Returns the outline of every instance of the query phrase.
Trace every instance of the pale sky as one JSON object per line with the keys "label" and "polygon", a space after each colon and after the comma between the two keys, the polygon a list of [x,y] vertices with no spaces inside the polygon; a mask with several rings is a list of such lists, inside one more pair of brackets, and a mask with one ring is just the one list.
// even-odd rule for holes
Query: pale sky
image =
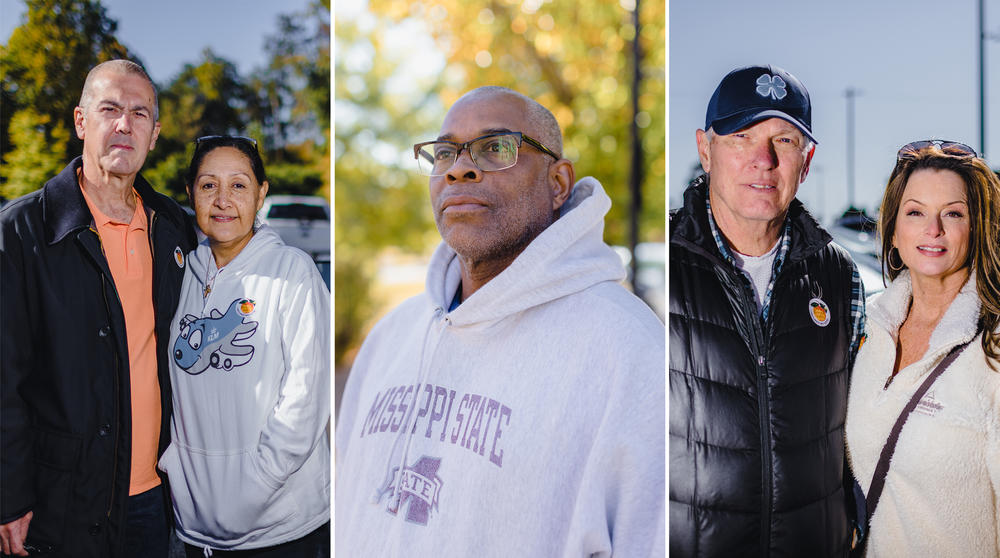
{"label": "pale sky", "polygon": [[[708,101],[722,77],[737,66],[772,64],[784,68],[800,79],[809,90],[813,106],[813,131],[819,142],[811,173],[799,191],[799,198],[825,221],[847,208],[846,88],[853,87],[862,92],[855,100],[855,203],[871,212],[877,207],[900,146],[914,140],[937,138],[964,142],[979,151],[978,64],[977,1],[943,2],[939,0],[806,2],[787,0],[748,2],[736,0],[670,1],[669,6],[669,119],[669,207],[678,207],[692,167],[697,161],[694,130],[704,127]],[[997,37],[987,42],[987,108],[986,161],[994,168],[1000,168],[1000,40],[1000,2],[986,0],[986,29]]]}
{"label": "pale sky", "polygon": [[[215,54],[234,63],[243,77],[255,69],[264,67],[268,61],[264,48],[266,38],[277,34],[277,18],[279,14],[289,14],[304,11],[309,4],[309,0],[101,0],[109,16],[118,22],[117,37],[127,47],[139,55],[152,79],[162,86],[175,78],[186,63],[200,63],[203,49],[210,46]],[[26,13],[24,2],[17,0],[0,0],[0,40],[6,44],[13,29],[22,23],[22,15]]]}

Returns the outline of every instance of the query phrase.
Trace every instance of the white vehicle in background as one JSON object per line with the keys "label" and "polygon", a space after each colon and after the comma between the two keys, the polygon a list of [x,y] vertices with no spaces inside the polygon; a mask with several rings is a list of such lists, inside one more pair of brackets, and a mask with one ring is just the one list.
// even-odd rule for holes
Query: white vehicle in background
{"label": "white vehicle in background", "polygon": [[306,252],[315,259],[325,256],[328,263],[331,250],[331,221],[329,204],[324,198],[317,196],[273,195],[266,196],[258,215],[259,221],[273,227],[287,245],[296,247]]}
{"label": "white vehicle in background", "polygon": [[321,253],[313,255],[313,259],[328,289],[331,289],[332,273],[330,255],[329,253]]}
{"label": "white vehicle in background", "polygon": [[856,264],[867,296],[883,291],[885,287],[883,280],[881,263],[878,256],[881,248],[876,229],[877,224],[875,220],[865,215],[849,214],[836,219],[831,225],[826,227],[833,240],[849,252]]}

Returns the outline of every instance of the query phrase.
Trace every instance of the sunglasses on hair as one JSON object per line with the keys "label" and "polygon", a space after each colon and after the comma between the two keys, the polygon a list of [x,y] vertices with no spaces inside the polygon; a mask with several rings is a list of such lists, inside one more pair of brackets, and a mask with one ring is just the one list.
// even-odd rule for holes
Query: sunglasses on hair
{"label": "sunglasses on hair", "polygon": [[944,154],[959,157],[978,157],[976,151],[968,145],[958,142],[934,139],[935,140],[924,140],[912,142],[905,145],[897,151],[897,159],[913,159],[917,157],[920,151],[932,147],[938,147]]}
{"label": "sunglasses on hair", "polygon": [[208,142],[224,140],[229,140],[245,142],[251,145],[255,149],[257,149],[257,141],[253,138],[245,136],[217,135],[208,135],[206,136],[199,137],[195,139],[196,148],[200,147],[203,143]]}

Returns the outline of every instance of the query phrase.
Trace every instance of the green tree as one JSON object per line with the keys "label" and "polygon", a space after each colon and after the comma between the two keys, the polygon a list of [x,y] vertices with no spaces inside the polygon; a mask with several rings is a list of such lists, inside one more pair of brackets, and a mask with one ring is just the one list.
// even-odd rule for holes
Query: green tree
{"label": "green tree", "polygon": [[271,181],[271,191],[275,193],[304,194],[318,193],[330,199],[330,167],[330,0],[314,1],[304,12],[280,16],[277,23],[279,32],[268,38],[267,47],[270,63],[252,76],[249,83],[259,96],[250,113],[252,126],[258,129],[268,144],[274,147],[268,170]]}
{"label": "green tree", "polygon": [[[358,342],[375,306],[371,294],[377,254],[389,245],[418,253],[431,244],[435,231],[426,192],[427,180],[416,173],[410,145],[437,132],[441,108],[436,100],[442,81],[438,75],[408,85],[406,94],[391,91],[390,86],[404,69],[407,59],[402,53],[390,49],[384,42],[386,31],[393,23],[384,19],[376,20],[371,30],[361,29],[355,21],[341,19],[336,22],[335,35],[339,54],[335,68],[336,82],[335,171],[337,184],[335,190],[335,360],[341,363],[346,351]],[[412,91],[422,92],[414,97]]]}
{"label": "green tree", "polygon": [[[142,172],[152,183],[180,200],[186,199],[183,177],[193,151],[193,140],[200,135],[230,133],[250,135],[257,138],[270,175],[273,193],[321,193],[329,198],[330,139],[329,132],[330,85],[330,0],[317,0],[304,12],[279,17],[276,34],[269,41],[267,72],[246,79],[231,62],[206,49],[200,61],[186,65],[170,83],[160,89],[161,134],[156,147],[147,158]],[[26,0],[29,12],[0,52],[0,157],[0,193],[8,196],[38,188],[43,182],[21,183],[60,168],[81,150],[81,143],[72,132],[72,111],[78,100],[87,71],[99,62],[113,58],[128,58],[142,63],[113,37],[118,23],[108,17],[99,0]]]}
{"label": "green tree", "polygon": [[194,139],[203,135],[220,134],[248,135],[256,139],[267,167],[271,194],[319,194],[329,198],[329,110],[330,86],[329,1],[314,2],[305,12],[279,16],[277,33],[268,38],[268,65],[247,78],[241,76],[233,63],[205,49],[198,64],[188,64],[160,91],[161,133],[157,146],[148,158],[143,173],[150,181],[180,200],[187,200],[184,177],[194,149]]}
{"label": "green tree", "polygon": [[266,135],[277,145],[294,142],[296,138],[309,138],[324,146],[329,141],[330,109],[330,9],[329,0],[311,3],[306,12],[283,15],[278,18],[278,33],[267,38],[266,47],[270,62],[267,67],[252,76],[251,82],[260,95],[259,112],[255,114]]}
{"label": "green tree", "polygon": [[159,93],[161,131],[156,148],[148,155],[143,172],[144,176],[159,188],[178,199],[186,199],[184,173],[193,152],[193,140],[200,136],[218,134],[246,134],[249,120],[247,107],[257,102],[256,92],[249,88],[233,63],[216,55],[211,49],[205,49],[199,64],[186,64],[175,79]]}
{"label": "green tree", "polygon": [[49,122],[50,115],[40,114],[29,107],[17,112],[12,116],[9,129],[12,140],[18,147],[8,154],[6,165],[7,181],[0,185],[0,196],[11,199],[33,192],[65,167],[64,156],[64,147],[69,139],[70,132],[61,122],[53,125]]}
{"label": "green tree", "polygon": [[[0,155],[4,163],[0,168],[0,179],[4,194],[34,190],[42,186],[42,182],[27,184],[7,184],[15,180],[24,180],[37,174],[36,168],[60,169],[73,157],[80,153],[82,144],[72,132],[73,110],[77,103],[88,71],[96,64],[114,58],[128,58],[142,63],[115,38],[116,24],[98,0],[26,0],[27,10],[25,21],[13,31],[6,45],[0,46],[0,82],[3,117],[0,121]],[[49,147],[39,148],[43,140]]]}

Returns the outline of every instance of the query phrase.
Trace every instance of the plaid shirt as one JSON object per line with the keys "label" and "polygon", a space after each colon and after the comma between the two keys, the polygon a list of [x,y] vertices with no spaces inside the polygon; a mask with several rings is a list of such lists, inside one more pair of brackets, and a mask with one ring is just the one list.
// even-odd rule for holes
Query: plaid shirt
{"label": "plaid shirt", "polygon": [[[852,367],[864,336],[865,297],[863,284],[855,264],[852,268],[852,299],[851,303],[852,337],[849,362]],[[763,320],[767,319],[775,281],[781,270],[791,245],[791,222],[786,218],[777,253],[773,263],[771,277],[763,301],[761,316]],[[716,244],[722,257],[735,267],[736,263],[714,220],[711,208],[710,196],[707,189],[705,199],[707,211],[709,226]]]}

